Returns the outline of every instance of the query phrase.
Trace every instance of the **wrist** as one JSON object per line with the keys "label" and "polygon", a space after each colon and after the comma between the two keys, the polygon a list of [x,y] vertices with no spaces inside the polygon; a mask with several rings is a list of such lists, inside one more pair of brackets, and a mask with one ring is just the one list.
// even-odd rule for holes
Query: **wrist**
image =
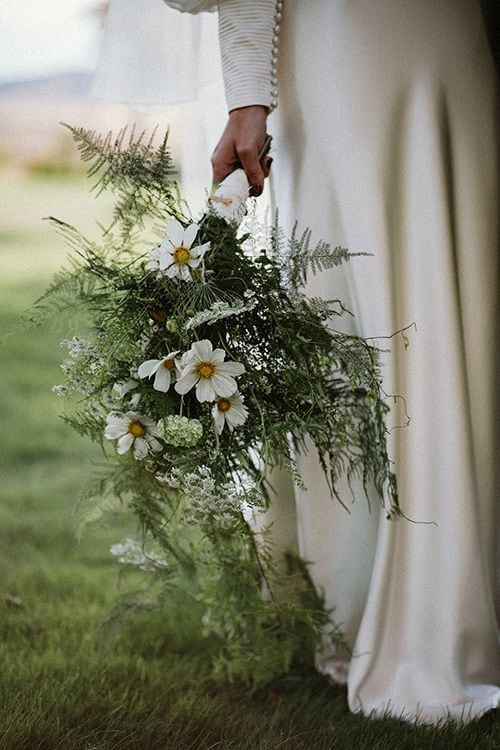
{"label": "wrist", "polygon": [[269,112],[269,108],[263,105],[246,105],[248,106],[238,107],[229,111],[229,119],[234,120],[246,119],[249,117],[266,121]]}

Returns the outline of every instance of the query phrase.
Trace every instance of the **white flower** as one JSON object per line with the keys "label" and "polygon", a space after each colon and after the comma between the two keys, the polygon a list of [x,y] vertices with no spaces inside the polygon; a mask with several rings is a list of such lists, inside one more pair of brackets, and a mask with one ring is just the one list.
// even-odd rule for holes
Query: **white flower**
{"label": "white flower", "polygon": [[162,449],[160,442],[156,439],[159,435],[155,422],[149,418],[134,412],[126,412],[125,414],[113,412],[107,416],[107,422],[104,434],[108,440],[117,440],[117,454],[124,454],[133,446],[134,457],[138,460],[144,459],[150,450],[157,452]]}
{"label": "white flower", "polygon": [[185,330],[191,330],[205,323],[211,325],[219,320],[232,316],[240,315],[255,308],[258,304],[258,300],[252,300],[245,304],[237,303],[231,306],[226,301],[219,301],[212,303],[211,307],[195,314],[193,317],[189,318],[185,324]]}
{"label": "white flower", "polygon": [[131,538],[126,538],[122,543],[111,545],[110,550],[111,554],[117,557],[119,562],[137,567],[142,570],[147,571],[154,571],[158,569],[168,567],[167,561],[152,552],[145,554],[143,545],[136,540]]}
{"label": "white flower", "polygon": [[199,402],[213,401],[218,397],[230,397],[237,389],[236,377],[242,374],[245,370],[243,364],[236,362],[224,362],[225,352],[219,348],[213,349],[212,344],[209,340],[205,339],[193,343],[191,349],[183,355],[181,362],[182,369],[181,374],[175,386],[175,390],[181,394],[187,393],[192,387],[196,385],[196,396]]}
{"label": "white flower", "polygon": [[136,380],[132,379],[129,379],[125,381],[116,382],[113,386],[112,390],[114,395],[119,398],[123,398],[128,392],[136,388],[138,384]]}
{"label": "white flower", "polygon": [[218,434],[220,435],[226,423],[230,431],[244,423],[248,416],[248,411],[243,402],[243,397],[236,391],[231,397],[222,397],[218,398],[212,410],[212,414]]}
{"label": "white flower", "polygon": [[160,435],[168,443],[178,447],[192,447],[198,443],[203,433],[203,427],[200,421],[196,419],[189,419],[184,416],[171,415],[159,420],[158,425],[157,424]]}
{"label": "white flower", "polygon": [[194,223],[185,228],[178,221],[174,220],[167,224],[166,235],[159,247],[149,252],[153,259],[147,266],[151,269],[158,269],[170,278],[178,277],[185,281],[191,281],[190,269],[198,268],[204,255],[210,248],[209,242],[193,247],[192,246],[200,227]]}
{"label": "white flower", "polygon": [[153,384],[153,388],[158,391],[165,392],[169,390],[171,383],[175,380],[176,374],[176,364],[175,357],[179,352],[178,350],[167,354],[165,358],[148,360],[142,363],[138,369],[138,377],[143,378],[155,376]]}
{"label": "white flower", "polygon": [[228,175],[220,184],[209,198],[211,209],[215,214],[224,219],[227,223],[234,222],[240,223],[246,212],[246,202],[249,196],[249,184],[247,178],[243,169],[237,169]]}

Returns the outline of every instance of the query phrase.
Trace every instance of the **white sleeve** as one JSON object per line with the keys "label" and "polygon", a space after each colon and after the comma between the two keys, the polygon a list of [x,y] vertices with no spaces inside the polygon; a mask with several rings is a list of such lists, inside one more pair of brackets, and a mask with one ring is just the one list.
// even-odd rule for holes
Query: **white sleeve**
{"label": "white sleeve", "polygon": [[272,110],[277,106],[277,69],[279,29],[283,4],[282,0],[219,0],[219,35],[223,73],[227,101],[229,110],[250,105],[263,105]]}
{"label": "white sleeve", "polygon": [[217,6],[216,0],[164,0],[165,3],[172,8],[181,12],[194,13],[198,13],[204,11],[211,11],[216,10]]}

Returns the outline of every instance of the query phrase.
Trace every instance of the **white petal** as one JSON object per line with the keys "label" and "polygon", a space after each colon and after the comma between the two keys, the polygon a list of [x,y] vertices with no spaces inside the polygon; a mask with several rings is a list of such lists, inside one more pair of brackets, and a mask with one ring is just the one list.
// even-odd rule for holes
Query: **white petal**
{"label": "white petal", "polygon": [[196,386],[196,396],[199,402],[213,401],[217,397],[212,383],[212,379],[208,379],[202,378],[198,382]]}
{"label": "white petal", "polygon": [[148,444],[143,437],[139,437],[135,439],[134,444],[133,450],[135,458],[139,460],[145,458],[148,453]]}
{"label": "white petal", "polygon": [[209,242],[204,243],[204,244],[196,246],[190,250],[193,257],[199,257],[197,256],[203,257],[206,252],[210,249],[210,242]]}
{"label": "white petal", "polygon": [[105,430],[104,434],[106,438],[112,440],[117,438],[126,433],[128,429],[129,422],[128,418],[112,416],[108,416],[108,421]]}
{"label": "white petal", "polygon": [[139,414],[136,418],[146,429],[150,433],[154,434],[158,434],[156,424],[154,420],[148,417]]}
{"label": "white petal", "polygon": [[162,446],[161,444],[156,438],[146,434],[145,438],[149,446],[154,452],[158,452],[162,450]]}
{"label": "white petal", "polygon": [[197,268],[200,264],[202,260],[202,256],[198,257],[191,257],[187,263],[188,268]]}
{"label": "white petal", "polygon": [[131,446],[134,441],[134,436],[128,432],[120,438],[117,444],[117,448],[116,449],[118,454],[123,454],[127,452]]}
{"label": "white petal", "polygon": [[151,375],[155,373],[162,361],[157,359],[152,359],[144,362],[139,366],[138,370],[138,374],[140,378],[150,377]]}
{"label": "white petal", "polygon": [[199,229],[198,225],[193,223],[187,227],[184,231],[183,235],[182,240],[179,244],[181,244],[185,247],[190,248],[195,239]]}
{"label": "white petal", "polygon": [[217,372],[224,375],[233,376],[237,376],[242,374],[245,372],[245,368],[243,364],[236,362],[228,361],[227,363],[226,361],[217,366]]}
{"label": "white petal", "polygon": [[109,440],[114,440],[120,437],[127,432],[128,428],[128,422],[126,427],[121,427],[115,426],[111,427],[109,426],[105,428],[104,434],[105,438]]}
{"label": "white petal", "polygon": [[185,231],[184,227],[176,220],[172,220],[167,224],[166,229],[166,238],[172,245],[174,247],[181,246]]}
{"label": "white petal", "polygon": [[115,383],[113,386],[113,390],[118,396],[122,397],[126,395],[130,391],[137,387],[138,384],[136,380],[132,379],[128,379],[128,380]]}
{"label": "white petal", "polygon": [[221,434],[225,424],[225,420],[224,413],[218,409],[217,405],[213,408],[212,413],[214,420],[215,426],[218,434]]}
{"label": "white petal", "polygon": [[159,256],[159,269],[163,271],[168,269],[172,266],[176,268],[173,257],[171,253],[165,253]]}
{"label": "white petal", "polygon": [[[193,359],[194,352],[192,348],[191,349],[187,351],[181,356],[180,363],[181,368],[183,368],[187,366],[189,362]],[[193,367],[194,369],[194,364]]]}
{"label": "white petal", "polygon": [[179,268],[180,267],[175,264],[171,264],[167,270],[166,268],[166,273],[167,277],[172,278],[178,277],[179,275]]}
{"label": "white petal", "polygon": [[229,426],[232,427],[241,425],[247,420],[248,414],[246,408],[238,404],[234,404],[226,413],[226,418]]}
{"label": "white petal", "polygon": [[179,276],[182,280],[186,281],[190,281],[192,280],[188,264],[186,263],[178,266],[179,272]]}
{"label": "white petal", "polygon": [[219,348],[215,348],[217,349],[214,349],[212,354],[211,361],[215,363],[223,361],[225,357],[226,353],[223,349]]}
{"label": "white petal", "polygon": [[196,372],[191,371],[184,374],[182,376],[175,384],[175,390],[180,394],[184,394],[188,392],[195,384],[199,378]]}
{"label": "white petal", "polygon": [[213,349],[212,344],[209,339],[205,339],[193,343],[192,349],[196,356],[196,359],[201,362],[211,362]]}
{"label": "white petal", "polygon": [[154,389],[161,392],[166,392],[169,390],[171,382],[171,371],[162,366],[157,370],[155,377],[153,385]]}
{"label": "white petal", "polygon": [[228,398],[233,394],[237,388],[237,383],[232,377],[223,375],[218,371],[212,376],[211,380],[213,385],[213,388],[218,396]]}

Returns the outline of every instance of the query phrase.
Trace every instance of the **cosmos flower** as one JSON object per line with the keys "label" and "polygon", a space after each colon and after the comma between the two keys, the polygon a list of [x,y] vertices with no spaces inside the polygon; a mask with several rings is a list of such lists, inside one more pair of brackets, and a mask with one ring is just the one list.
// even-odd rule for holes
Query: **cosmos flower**
{"label": "cosmos flower", "polygon": [[157,452],[162,450],[161,443],[156,439],[159,435],[155,422],[149,418],[134,412],[118,413],[112,412],[108,415],[104,435],[109,440],[117,440],[116,450],[118,454],[125,454],[132,446],[134,457],[138,460],[145,458],[149,451]]}
{"label": "cosmos flower", "polygon": [[214,349],[210,340],[205,339],[193,343],[191,349],[183,355],[181,362],[181,374],[175,385],[175,390],[181,394],[187,393],[191,388],[196,387],[196,397],[200,402],[213,401],[218,397],[230,397],[237,389],[236,377],[242,374],[245,370],[243,364],[236,362],[224,362],[225,352],[219,348]]}
{"label": "cosmos flower", "polygon": [[171,384],[175,379],[177,374],[175,357],[180,351],[175,351],[168,354],[163,359],[153,359],[143,362],[138,369],[138,374],[140,378],[151,378],[154,374],[153,388],[158,391],[165,392],[169,390]]}
{"label": "cosmos flower", "polygon": [[148,263],[148,268],[158,270],[169,278],[179,278],[185,281],[191,281],[191,270],[199,266],[205,254],[210,248],[209,242],[193,247],[193,243],[200,227],[194,223],[185,228],[176,219],[167,224],[165,236],[160,246],[149,252],[154,259]]}
{"label": "cosmos flower", "polygon": [[244,398],[236,391],[231,397],[221,397],[217,399],[212,410],[212,414],[217,432],[220,435],[226,423],[230,431],[244,423],[248,416],[248,411],[244,404]]}

